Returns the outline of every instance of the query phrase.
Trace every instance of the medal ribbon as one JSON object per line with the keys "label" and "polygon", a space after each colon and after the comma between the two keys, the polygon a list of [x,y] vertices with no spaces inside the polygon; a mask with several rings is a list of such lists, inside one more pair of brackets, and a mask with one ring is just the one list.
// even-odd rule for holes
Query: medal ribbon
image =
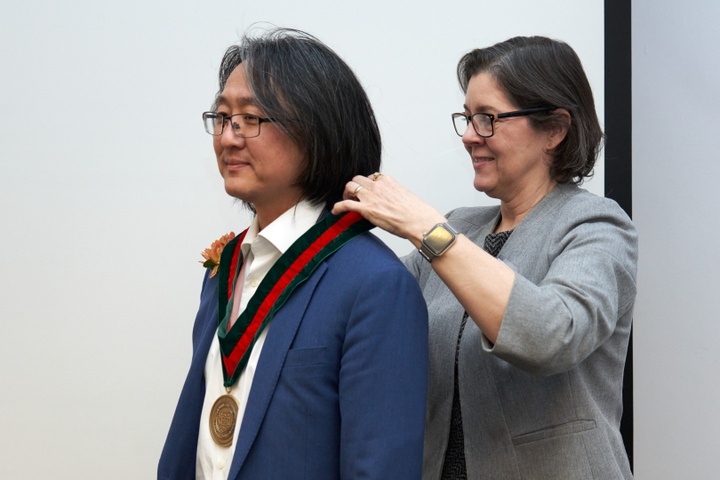
{"label": "medal ribbon", "polygon": [[222,360],[225,387],[230,387],[236,382],[245,366],[258,336],[289,297],[296,287],[306,280],[320,263],[354,237],[371,229],[373,225],[354,212],[349,212],[339,216],[328,214],[296,240],[290,247],[275,263],[266,275],[249,301],[246,308],[228,331],[227,327],[232,308],[233,285],[242,260],[241,246],[245,231],[226,245],[222,252],[219,270],[219,322],[218,335]]}

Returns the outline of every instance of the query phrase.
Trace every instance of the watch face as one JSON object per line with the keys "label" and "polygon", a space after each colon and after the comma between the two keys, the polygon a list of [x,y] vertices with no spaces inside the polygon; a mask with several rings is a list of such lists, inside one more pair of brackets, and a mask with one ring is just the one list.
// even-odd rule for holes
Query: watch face
{"label": "watch face", "polygon": [[442,225],[438,225],[431,230],[425,238],[424,242],[427,246],[434,254],[438,255],[441,253],[453,243],[455,236],[452,232],[448,230]]}

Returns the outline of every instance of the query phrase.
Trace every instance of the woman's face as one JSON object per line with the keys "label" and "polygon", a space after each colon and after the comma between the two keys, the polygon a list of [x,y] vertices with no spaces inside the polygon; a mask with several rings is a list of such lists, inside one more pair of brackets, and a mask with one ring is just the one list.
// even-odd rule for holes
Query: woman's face
{"label": "woman's face", "polygon": [[[544,190],[543,195],[553,188],[555,183],[551,178],[549,171],[551,158],[545,153],[556,145],[552,133],[538,131],[532,128],[526,116],[494,119],[494,136],[487,138],[480,137],[470,125],[462,137],[463,144],[471,157],[475,173],[474,187],[492,197],[507,202],[520,199],[524,196]],[[465,115],[471,115],[477,113],[497,114],[518,110],[518,106],[510,102],[493,77],[486,73],[479,73],[471,78],[468,85],[465,102]]]}

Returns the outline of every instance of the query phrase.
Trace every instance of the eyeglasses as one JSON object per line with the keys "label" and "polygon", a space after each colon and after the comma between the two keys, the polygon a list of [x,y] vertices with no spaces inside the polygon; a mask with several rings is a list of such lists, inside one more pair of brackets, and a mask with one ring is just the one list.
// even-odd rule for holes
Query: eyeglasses
{"label": "eyeglasses", "polygon": [[462,113],[453,113],[452,117],[454,128],[458,136],[463,136],[467,129],[468,124],[472,124],[475,131],[478,135],[484,138],[488,138],[494,136],[494,124],[496,119],[512,117],[525,116],[535,113],[554,110],[557,107],[536,107],[534,108],[525,109],[510,112],[502,113],[496,115],[483,113],[477,113],[469,116]]}
{"label": "eyeglasses", "polygon": [[275,122],[274,118],[261,117],[254,115],[242,113],[229,116],[228,115],[214,112],[205,112],[202,114],[205,130],[210,134],[214,136],[220,136],[223,132],[226,124],[230,123],[234,134],[239,137],[244,138],[252,138],[260,135],[260,124],[267,122]]}

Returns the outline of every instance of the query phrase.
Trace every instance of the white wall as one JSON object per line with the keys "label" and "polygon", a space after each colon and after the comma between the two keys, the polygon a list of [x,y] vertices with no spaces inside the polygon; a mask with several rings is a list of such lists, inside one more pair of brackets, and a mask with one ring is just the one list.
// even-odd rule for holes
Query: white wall
{"label": "white wall", "polygon": [[639,480],[716,479],[720,474],[717,433],[720,429],[720,352],[717,347],[720,336],[720,254],[717,247],[720,234],[720,191],[717,187],[720,169],[717,141],[720,130],[720,57],[717,52],[720,4],[706,1],[634,0],[632,5],[633,101],[633,216],[640,234],[639,287],[635,318],[634,362],[635,404],[635,471]]}
{"label": "white wall", "polygon": [[[0,479],[153,479],[156,464],[190,359],[190,335],[201,282],[200,252],[222,233],[244,228],[248,217],[224,194],[207,134],[201,128],[200,113],[208,108],[216,90],[216,71],[223,52],[251,24],[260,20],[307,30],[328,43],[355,69],[374,103],[385,142],[384,172],[395,175],[442,210],[487,201],[472,189],[472,168],[451,126],[449,114],[462,108],[463,99],[455,80],[455,64],[463,52],[520,34],[544,34],[568,41],[584,61],[603,117],[603,1],[523,0],[454,4],[432,1],[400,2],[369,0],[362,2],[312,1],[127,0],[123,2],[25,0],[0,0],[0,429]],[[696,112],[675,103],[672,114],[662,114],[664,126],[679,116],[697,124]],[[700,158],[679,155],[673,172],[689,171],[687,163]],[[589,189],[602,194],[602,162]],[[390,240],[398,253],[410,250],[403,242]]]}

